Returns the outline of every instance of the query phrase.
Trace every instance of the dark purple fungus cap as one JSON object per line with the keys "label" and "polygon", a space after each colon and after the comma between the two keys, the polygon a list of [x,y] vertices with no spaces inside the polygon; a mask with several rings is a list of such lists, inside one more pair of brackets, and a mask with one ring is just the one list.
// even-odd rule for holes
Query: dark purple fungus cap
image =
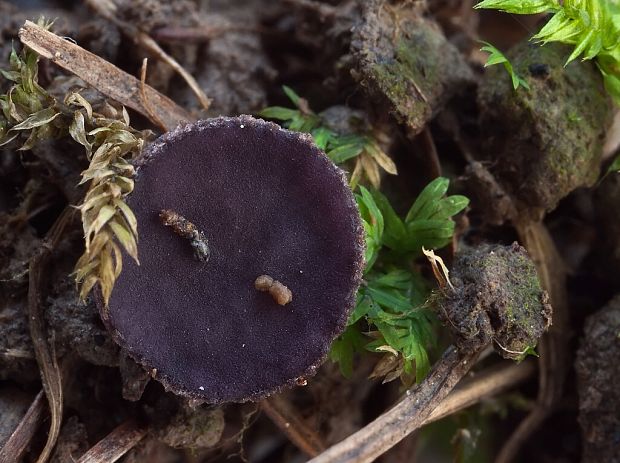
{"label": "dark purple fungus cap", "polygon": [[[363,268],[364,238],[359,213],[343,172],[314,145],[310,136],[287,131],[274,124],[248,117],[216,118],[177,128],[153,143],[137,173],[135,189],[127,201],[139,220],[139,266],[127,257],[107,308],[100,311],[117,342],[147,369],[156,369],[155,377],[174,392],[213,403],[260,399],[313,374],[327,355],[332,340],[342,332],[354,303]],[[208,263],[197,260],[188,241],[161,224],[159,213],[165,209],[173,210],[190,221],[207,237],[210,253]],[[254,288],[255,279],[264,273],[285,284],[293,293],[292,301],[285,306],[278,305],[270,294]]]}

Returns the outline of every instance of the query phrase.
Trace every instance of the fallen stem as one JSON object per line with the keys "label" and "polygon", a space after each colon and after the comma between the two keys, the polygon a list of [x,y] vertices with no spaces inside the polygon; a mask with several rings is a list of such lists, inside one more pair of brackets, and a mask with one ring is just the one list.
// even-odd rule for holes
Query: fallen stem
{"label": "fallen stem", "polygon": [[[19,37],[23,44],[29,47],[40,55],[79,77],[100,92],[143,115],[157,125],[165,124],[161,129],[172,130],[182,122],[191,120],[192,116],[167,97],[148,85],[142,86],[139,80],[98,56],[87,51],[77,45],[50,32],[30,21],[26,21],[24,25],[19,32]],[[157,117],[152,117],[141,96],[141,87],[154,112]]]}
{"label": "fallen stem", "polygon": [[0,450],[0,462],[16,462],[21,461],[21,458],[28,445],[31,441],[40,425],[44,415],[45,409],[45,396],[42,389],[36,396],[25,414],[18,425]]}
{"label": "fallen stem", "polygon": [[442,357],[435,365],[429,374],[419,385],[408,391],[404,399],[388,411],[360,430],[311,460],[312,463],[337,463],[354,462],[359,463],[370,462],[387,451],[411,433],[420,427],[476,361],[480,351],[469,353],[459,353],[455,346],[450,346],[445,352]]}
{"label": "fallen stem", "polygon": [[310,457],[315,457],[325,450],[326,446],[319,435],[307,425],[290,404],[283,398],[276,395],[261,401],[260,406],[262,410],[292,443],[303,452]]}
{"label": "fallen stem", "polygon": [[80,457],[76,463],[113,463],[118,460],[143,439],[147,432],[146,427],[139,425],[134,419],[129,419],[117,427]]}
{"label": "fallen stem", "polygon": [[485,398],[494,396],[512,388],[516,385],[530,378],[535,373],[536,369],[534,362],[530,361],[525,361],[519,364],[502,365],[496,368],[490,368],[486,371],[476,373],[475,379],[465,382],[446,397],[422,424],[425,425],[437,421],[478,403]]}
{"label": "fallen stem", "polygon": [[30,261],[29,268],[28,313],[30,332],[36,359],[40,370],[43,387],[49,403],[51,419],[50,426],[46,443],[37,460],[38,463],[43,463],[47,461],[54,447],[59,434],[62,420],[63,397],[61,372],[52,349],[47,340],[44,314],[44,300],[43,289],[48,280],[47,268],[49,260],[55,247],[64,235],[64,230],[74,217],[75,212],[73,208],[67,207],[58,218],[47,234],[42,244]]}
{"label": "fallen stem", "polygon": [[154,39],[134,25],[121,20],[115,15],[116,6],[112,3],[99,0],[86,0],[86,3],[99,14],[115,24],[124,33],[130,37],[137,43],[146,49],[158,58],[166,63],[177,73],[183,78],[194,93],[205,110],[209,108],[211,101],[206,95],[192,75],[188,72],[173,58],[164,51]]}

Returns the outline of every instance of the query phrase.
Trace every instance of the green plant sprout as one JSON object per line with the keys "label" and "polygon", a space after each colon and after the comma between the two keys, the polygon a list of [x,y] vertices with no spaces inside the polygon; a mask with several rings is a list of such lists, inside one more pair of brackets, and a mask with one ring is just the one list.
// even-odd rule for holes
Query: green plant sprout
{"label": "green plant sprout", "polygon": [[374,137],[369,133],[338,134],[326,127],[321,115],[312,111],[306,99],[302,98],[289,87],[283,86],[284,92],[295,106],[295,109],[278,106],[268,107],[257,113],[262,117],[281,121],[282,125],[290,130],[308,133],[312,135],[317,146],[324,151],[334,163],[340,164],[355,158],[355,166],[351,175],[350,184],[353,190],[364,175],[376,189],[380,184],[380,168],[390,174],[397,175],[397,168],[391,158],[383,151]]}
{"label": "green plant sprout", "polygon": [[[78,206],[81,214],[85,243],[85,251],[76,264],[74,275],[80,287],[79,294],[83,301],[95,285],[99,284],[106,305],[122,266],[121,245],[137,262],[137,224],[133,213],[123,199],[133,190],[134,168],[128,160],[139,154],[150,132],[146,131],[140,132],[130,127],[129,116],[124,108],[119,110],[106,103],[105,114],[96,113],[88,102],[80,94],[73,92],[67,95],[63,102],[59,102],[38,84],[38,54],[25,47],[19,55],[14,49],[9,58],[9,69],[0,71],[1,76],[13,83],[5,95],[0,95],[0,147],[12,143],[20,145],[18,150],[28,150],[41,140],[70,136],[85,148],[89,166],[82,174],[80,185],[88,183],[88,190],[82,204]],[[40,20],[39,24],[49,28],[51,24]]]}
{"label": "green plant sprout", "polygon": [[598,67],[604,79],[605,87],[617,105],[620,105],[620,5],[618,0],[556,0],[483,0],[474,7],[481,9],[494,9],[514,14],[529,14],[548,13],[552,14],[550,19],[532,39],[543,44],[550,42],[559,42],[575,46],[567,60],[566,64],[581,56],[583,61],[595,59]]}
{"label": "green plant sprout", "polygon": [[349,320],[345,333],[333,344],[330,359],[339,363],[342,374],[349,377],[352,373],[354,353],[364,350],[385,354],[373,373],[374,377],[383,376],[386,382],[400,377],[405,384],[418,382],[425,377],[430,367],[427,349],[434,345],[434,315],[425,305],[431,290],[422,275],[411,267],[412,259],[421,256],[423,248],[442,248],[451,241],[455,225],[452,217],[468,206],[468,199],[462,196],[445,196],[449,185],[448,178],[437,178],[426,186],[417,198],[403,220],[396,213],[385,196],[378,191],[370,192],[362,186],[356,196],[366,234],[366,264],[364,282],[358,293],[356,307]]}
{"label": "green plant sprout", "polygon": [[502,64],[511,77],[514,90],[517,90],[521,86],[529,90],[529,84],[515,72],[511,63],[503,53],[491,44],[484,41],[480,41],[485,45],[480,50],[490,53],[484,67],[498,64]]}

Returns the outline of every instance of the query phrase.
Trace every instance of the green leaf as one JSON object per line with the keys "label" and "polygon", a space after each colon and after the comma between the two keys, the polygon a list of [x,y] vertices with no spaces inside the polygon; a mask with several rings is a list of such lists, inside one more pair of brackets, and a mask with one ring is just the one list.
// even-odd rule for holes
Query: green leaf
{"label": "green leaf", "polygon": [[351,143],[353,144],[341,145],[336,148],[332,149],[327,152],[328,157],[336,164],[340,164],[350,159],[359,155],[363,151],[363,147],[355,143]]}
{"label": "green leaf", "polygon": [[512,65],[504,54],[490,43],[483,41],[479,41],[485,45],[480,50],[490,53],[487,61],[485,67],[498,64],[503,64],[511,78],[514,90],[517,90],[519,86],[523,86],[524,88],[529,89],[529,84],[522,78],[515,73]]}
{"label": "green leaf", "polygon": [[291,120],[301,115],[299,110],[292,109],[278,106],[274,106],[265,108],[258,113],[261,117],[265,117],[271,119],[281,120],[284,121]]}
{"label": "green leaf", "polygon": [[351,378],[353,371],[353,360],[355,352],[360,351],[365,341],[363,336],[355,326],[349,326],[342,335],[337,338],[333,343],[329,355],[330,359],[334,362],[338,363],[342,375],[347,378]]}
{"label": "green leaf", "polygon": [[376,204],[380,211],[384,219],[384,233],[383,240],[385,245],[393,249],[397,249],[406,235],[406,229],[404,223],[398,216],[385,196],[380,191],[372,189],[372,195]]}
{"label": "green leaf", "polygon": [[560,6],[557,0],[484,0],[474,6],[477,9],[494,9],[510,13],[519,14],[533,14],[557,11],[560,7]]}
{"label": "green leaf", "polygon": [[287,96],[295,106],[299,107],[301,100],[302,100],[300,96],[291,88],[285,85],[282,86],[283,90]]}
{"label": "green leaf", "polygon": [[438,177],[438,178],[429,183],[421,192],[407,214],[405,220],[406,223],[418,219],[425,219],[437,208],[437,203],[446,192],[449,186],[449,179],[442,177]]}
{"label": "green leaf", "polygon": [[328,144],[332,142],[332,141],[336,136],[336,134],[330,130],[324,127],[320,127],[312,131],[312,135],[316,145],[322,150],[326,151]]}
{"label": "green leaf", "polygon": [[620,108],[620,76],[605,72],[601,67],[601,71],[603,75],[605,87],[607,91],[612,97],[616,106]]}
{"label": "green leaf", "polygon": [[436,211],[429,216],[429,219],[442,220],[448,219],[457,214],[463,210],[467,207],[469,203],[469,199],[467,197],[460,195],[454,195],[447,197],[440,200]]}

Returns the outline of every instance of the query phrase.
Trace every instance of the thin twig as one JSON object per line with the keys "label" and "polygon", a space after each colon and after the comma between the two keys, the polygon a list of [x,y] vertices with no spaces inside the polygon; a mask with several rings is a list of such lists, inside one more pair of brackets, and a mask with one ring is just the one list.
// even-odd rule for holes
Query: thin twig
{"label": "thin twig", "polygon": [[113,463],[118,460],[143,439],[147,432],[146,427],[139,425],[134,419],[129,419],[117,427],[80,457],[76,463]]}
{"label": "thin twig", "polygon": [[536,369],[535,365],[533,361],[525,361],[519,364],[503,364],[499,367],[490,369],[476,374],[475,379],[463,382],[463,385],[457,388],[444,399],[422,424],[425,425],[437,421],[471,406],[478,403],[483,399],[494,396],[512,388],[516,385],[528,379],[535,373]]}
{"label": "thin twig", "polygon": [[287,3],[295,6],[304,8],[317,13],[323,18],[332,17],[339,15],[339,8],[331,5],[314,0],[283,0]]}
{"label": "thin twig", "polygon": [[204,26],[200,27],[186,27],[164,26],[151,32],[152,38],[158,41],[168,42],[199,43],[206,42],[217,36],[227,33],[236,33],[240,32],[265,34],[274,34],[271,30],[258,26],[235,26],[213,27]]}
{"label": "thin twig", "polygon": [[67,40],[61,38],[30,21],[26,22],[19,32],[19,36],[22,43],[56,64],[74,74],[102,93],[125,106],[133,109],[148,118],[156,125],[165,124],[161,129],[172,130],[182,122],[193,119],[189,114],[170,99],[148,85],[143,86],[147,101],[151,104],[158,118],[154,120],[145,106],[141,97],[141,85],[139,80],[98,56],[89,52]]}
{"label": "thin twig", "polygon": [[429,127],[427,123],[422,131],[421,135],[422,139],[424,145],[431,165],[432,173],[432,178],[436,178],[442,176],[442,170],[441,165],[435,143]]}
{"label": "thin twig", "polygon": [[47,340],[45,321],[43,313],[44,307],[44,289],[48,279],[47,269],[48,263],[53,251],[64,235],[64,230],[74,217],[76,211],[68,206],[58,218],[47,234],[42,244],[30,261],[29,270],[28,311],[29,326],[35,354],[41,375],[43,387],[49,403],[51,421],[47,441],[37,461],[39,463],[43,463],[47,461],[55,445],[59,433],[62,420],[63,397],[61,373],[55,356]]}
{"label": "thin twig", "polygon": [[0,450],[0,462],[16,462],[20,461],[23,454],[28,445],[31,441],[40,425],[45,412],[45,397],[42,389],[36,396],[21,421]]}
{"label": "thin twig", "polygon": [[318,434],[308,426],[288,402],[280,396],[276,395],[263,400],[260,404],[261,408],[278,428],[286,435],[291,442],[307,455],[311,457],[315,457],[325,450],[326,446]]}
{"label": "thin twig", "polygon": [[149,115],[149,119],[156,121],[160,127],[165,127],[166,125],[157,114],[154,109],[147,95],[146,90],[147,87],[146,80],[148,62],[148,58],[144,58],[141,69],[140,78],[140,96],[143,104],[145,108]]}
{"label": "thin twig", "polygon": [[146,49],[158,58],[166,63],[186,81],[188,85],[197,97],[204,109],[208,109],[212,101],[208,98],[192,75],[188,72],[173,58],[164,51],[154,39],[134,25],[121,20],[115,15],[115,5],[109,2],[103,2],[99,0],[84,0],[90,7],[103,17],[114,23],[121,31],[130,37],[137,43]]}
{"label": "thin twig", "polygon": [[422,425],[432,412],[474,364],[479,352],[464,354],[459,353],[455,347],[450,346],[425,379],[418,385],[409,391],[405,398],[391,409],[363,428],[313,459],[310,463],[361,463],[370,462],[384,453]]}

